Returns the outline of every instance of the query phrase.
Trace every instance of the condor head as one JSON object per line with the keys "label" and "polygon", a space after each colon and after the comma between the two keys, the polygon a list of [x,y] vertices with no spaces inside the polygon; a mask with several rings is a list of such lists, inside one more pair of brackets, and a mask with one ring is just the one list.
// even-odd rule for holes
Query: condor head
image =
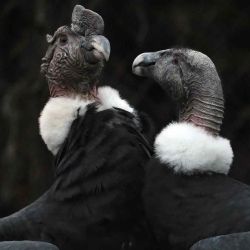
{"label": "condor head", "polygon": [[63,26],[57,29],[53,36],[47,34],[47,41],[49,45],[45,56],[42,58],[41,73],[45,75],[51,89],[59,88],[76,93],[83,93],[92,89],[97,83],[105,62],[108,61],[110,53],[110,45],[108,39],[102,35],[104,28],[104,23],[102,18],[99,14],[87,9],[80,5],[76,5],[73,11],[71,27]]}
{"label": "condor head", "polygon": [[169,49],[153,52],[143,53],[137,56],[133,62],[132,69],[136,75],[148,77],[156,81],[162,88],[176,103],[179,108],[179,121],[191,122],[200,127],[201,127],[215,135],[219,134],[220,128],[222,122],[224,110],[224,102],[223,91],[220,79],[215,66],[211,59],[207,55],[195,50],[183,48],[171,48]]}

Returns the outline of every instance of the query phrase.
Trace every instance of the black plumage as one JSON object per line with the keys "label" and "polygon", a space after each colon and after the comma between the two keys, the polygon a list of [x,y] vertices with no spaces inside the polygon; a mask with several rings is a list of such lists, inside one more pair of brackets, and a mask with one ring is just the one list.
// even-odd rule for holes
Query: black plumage
{"label": "black plumage", "polygon": [[53,243],[62,250],[69,249],[150,249],[149,241],[150,237],[145,220],[141,200],[141,193],[144,177],[144,167],[151,154],[150,146],[140,131],[140,121],[134,114],[118,109],[112,109],[96,112],[96,104],[90,104],[85,116],[79,117],[73,122],[71,129],[55,160],[55,181],[49,190],[35,202],[16,213],[0,220],[0,240],[40,240]]}
{"label": "black plumage", "polygon": [[154,229],[159,245],[163,249],[188,249],[198,240],[213,236],[239,232],[250,231],[250,188],[249,186],[222,174],[203,174],[189,175],[176,174],[165,164],[161,163],[158,159],[154,159],[147,165],[146,184],[144,192],[144,196],[146,211],[149,216],[150,223]]}

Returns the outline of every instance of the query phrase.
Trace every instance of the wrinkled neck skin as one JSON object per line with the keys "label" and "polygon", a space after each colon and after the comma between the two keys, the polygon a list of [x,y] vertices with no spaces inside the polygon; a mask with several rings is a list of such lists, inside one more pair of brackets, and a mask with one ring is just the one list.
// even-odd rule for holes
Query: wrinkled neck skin
{"label": "wrinkled neck skin", "polygon": [[92,85],[86,84],[85,87],[77,90],[73,88],[74,87],[68,85],[68,86],[65,85],[52,82],[49,82],[48,84],[50,95],[50,97],[56,98],[57,97],[66,97],[73,98],[77,97],[83,100],[86,100],[91,101],[91,100],[95,101],[99,98],[97,98],[98,91],[96,85],[97,84],[90,84]]}
{"label": "wrinkled neck skin", "polygon": [[221,85],[219,84],[206,84],[208,86],[215,86],[212,88],[201,88],[204,84],[197,84],[197,81],[194,85],[191,84],[188,92],[185,99],[180,106],[179,111],[179,122],[188,122],[193,124],[204,129],[211,134],[215,136],[219,135],[220,129],[222,122],[224,110],[224,100]]}

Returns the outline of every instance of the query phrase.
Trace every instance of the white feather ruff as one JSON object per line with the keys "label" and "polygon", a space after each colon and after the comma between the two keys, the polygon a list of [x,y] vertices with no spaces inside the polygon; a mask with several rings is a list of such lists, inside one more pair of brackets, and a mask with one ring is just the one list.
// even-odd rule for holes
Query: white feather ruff
{"label": "white feather ruff", "polygon": [[[83,100],[78,97],[73,98],[65,97],[51,97],[42,111],[39,120],[40,135],[50,151],[55,155],[56,155],[59,149],[67,136],[73,121],[77,118],[78,115],[83,116],[87,109],[87,105],[94,101],[89,101]],[[98,112],[106,109],[110,109],[114,107],[120,108],[128,111],[129,112],[134,112],[134,110],[125,100],[121,99],[118,91],[107,86],[98,88],[98,96],[100,103],[98,106]]]}
{"label": "white feather ruff", "polygon": [[73,99],[68,98],[64,97],[58,97],[54,98],[50,98],[42,111],[39,119],[40,133],[42,138],[50,151],[55,155],[64,141],[68,133],[72,123],[77,117],[79,115],[84,115],[86,111],[86,107],[91,102],[80,100],[79,98]]}
{"label": "white feather ruff", "polygon": [[165,163],[177,173],[190,174],[195,173],[214,172],[224,174],[228,174],[233,158],[233,152],[229,140],[226,139],[219,136],[214,136],[210,134],[203,129],[192,124],[183,122],[184,123],[173,123],[164,128],[156,137],[154,146],[156,155],[162,163]]}
{"label": "white feather ruff", "polygon": [[106,109],[109,109],[115,107],[125,110],[131,113],[135,112],[134,111],[134,109],[129,105],[127,101],[121,98],[118,91],[108,86],[103,86],[98,89],[98,98],[99,98],[101,103],[98,108],[98,111],[102,111]]}

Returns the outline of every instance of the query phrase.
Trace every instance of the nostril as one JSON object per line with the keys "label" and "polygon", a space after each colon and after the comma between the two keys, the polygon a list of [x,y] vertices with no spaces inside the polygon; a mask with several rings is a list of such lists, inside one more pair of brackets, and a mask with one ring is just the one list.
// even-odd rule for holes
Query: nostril
{"label": "nostril", "polygon": [[80,48],[84,49],[89,51],[89,50],[93,49],[90,43],[85,40],[87,39],[82,39],[80,44]]}
{"label": "nostril", "polygon": [[80,44],[80,48],[83,48],[84,50],[85,46],[84,42],[81,42]]}
{"label": "nostril", "polygon": [[150,61],[142,61],[135,66],[135,67],[140,66],[151,66],[155,65],[156,62],[154,61],[148,62]]}
{"label": "nostril", "polygon": [[94,48],[91,43],[85,40],[84,39],[81,43],[80,47],[88,51],[92,51]]}

